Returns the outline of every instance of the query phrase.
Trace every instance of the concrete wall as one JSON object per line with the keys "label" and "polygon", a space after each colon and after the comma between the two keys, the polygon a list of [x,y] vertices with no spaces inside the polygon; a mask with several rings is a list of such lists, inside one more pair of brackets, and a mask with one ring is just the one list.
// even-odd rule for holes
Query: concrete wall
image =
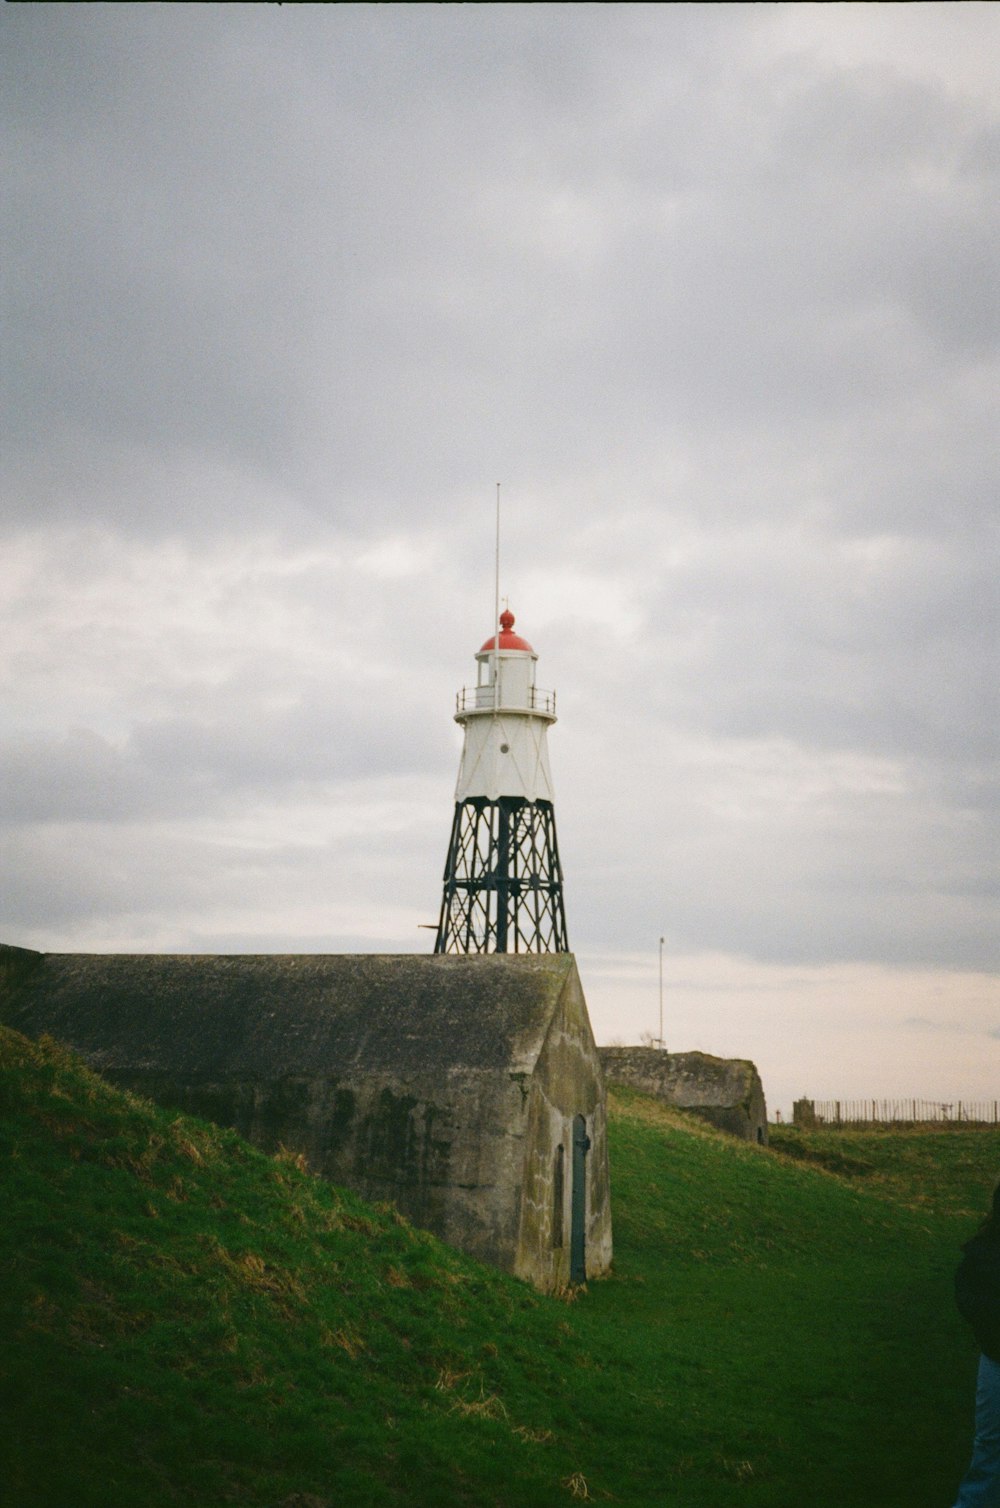
{"label": "concrete wall", "polygon": [[[562,1288],[570,1284],[573,1184],[573,1121],[582,1114],[591,1146],[585,1161],[586,1194],[585,1199],[586,1274],[589,1278],[609,1269],[612,1257],[612,1236],[604,1076],[592,1034],[579,976],[574,966],[567,979],[528,1088],[520,1227],[516,1270],[543,1288]],[[558,1148],[562,1148],[562,1178],[557,1178]]]}
{"label": "concrete wall", "polygon": [[763,1086],[754,1064],[748,1060],[724,1059],[697,1052],[676,1054],[645,1047],[600,1047],[599,1052],[608,1084],[621,1083],[698,1115],[726,1133],[766,1145],[768,1138],[767,1115]]}
{"label": "concrete wall", "polygon": [[568,1281],[568,1251],[553,1243],[554,1181],[560,1143],[576,1115],[585,1115],[592,1145],[587,1161],[587,1277],[606,1270],[612,1257],[603,1077],[572,955],[429,957],[370,955],[309,956],[45,955],[0,946],[0,1019],[31,1036],[47,1032],[72,1047],[109,1079],[164,1104],[233,1127],[267,1152],[282,1146],[302,1153],[313,1170],[374,1200],[390,1200],[415,1222],[465,1251],[550,1289]]}

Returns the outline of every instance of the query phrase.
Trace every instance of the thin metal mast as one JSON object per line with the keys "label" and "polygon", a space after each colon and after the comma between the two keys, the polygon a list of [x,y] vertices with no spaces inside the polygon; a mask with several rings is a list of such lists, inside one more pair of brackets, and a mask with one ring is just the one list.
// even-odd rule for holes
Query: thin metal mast
{"label": "thin metal mast", "polygon": [[[509,817],[502,802],[496,807],[499,826],[495,856],[494,882],[496,886],[496,952],[506,952],[508,947],[507,922],[509,868]],[[498,725],[500,698],[499,659],[500,624],[499,620],[500,574],[500,485],[497,481],[496,488],[495,592],[494,631],[494,678],[493,727]]]}
{"label": "thin metal mast", "polygon": [[499,711],[499,639],[500,635],[499,616],[500,584],[500,490],[501,484],[496,482],[496,528],[495,551],[495,598],[494,627],[494,716]]}

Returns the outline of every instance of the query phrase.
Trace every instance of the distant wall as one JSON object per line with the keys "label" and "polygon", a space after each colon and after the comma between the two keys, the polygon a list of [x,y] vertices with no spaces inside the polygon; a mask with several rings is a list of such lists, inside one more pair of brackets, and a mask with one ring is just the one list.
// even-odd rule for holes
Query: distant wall
{"label": "distant wall", "polygon": [[701,1053],[668,1053],[654,1048],[609,1046],[598,1049],[607,1081],[628,1086],[698,1115],[721,1130],[741,1139],[766,1144],[768,1139],[767,1112],[763,1086],[754,1064],[748,1060],[724,1059]]}

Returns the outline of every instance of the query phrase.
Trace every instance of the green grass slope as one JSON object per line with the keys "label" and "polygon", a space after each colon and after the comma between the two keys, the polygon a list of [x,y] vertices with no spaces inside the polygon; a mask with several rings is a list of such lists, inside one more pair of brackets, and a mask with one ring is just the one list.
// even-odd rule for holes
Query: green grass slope
{"label": "green grass slope", "polygon": [[[0,1499],[11,1508],[246,1504],[250,1508],[479,1504],[510,1508],[583,1500],[635,1505],[928,1508],[948,1502],[967,1451],[975,1352],[953,1311],[950,1286],[957,1248],[1000,1173],[1000,1136],[955,1132],[905,1153],[904,1142],[789,1144],[789,1155],[734,1143],[637,1096],[617,1096],[611,1120],[616,1273],[571,1301],[544,1298],[300,1170],[293,1159],[266,1159],[231,1134],[163,1112],[111,1089],[59,1049],[0,1030],[0,1413]],[[939,1184],[949,1197],[923,1197]]]}

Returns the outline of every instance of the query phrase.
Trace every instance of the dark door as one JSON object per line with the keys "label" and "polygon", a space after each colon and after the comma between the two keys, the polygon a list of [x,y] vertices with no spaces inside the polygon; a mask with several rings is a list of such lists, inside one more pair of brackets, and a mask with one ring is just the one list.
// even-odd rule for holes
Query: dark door
{"label": "dark door", "polygon": [[571,1214],[570,1282],[581,1283],[586,1282],[586,1159],[591,1143],[587,1134],[585,1117],[577,1115],[573,1123],[572,1189]]}

